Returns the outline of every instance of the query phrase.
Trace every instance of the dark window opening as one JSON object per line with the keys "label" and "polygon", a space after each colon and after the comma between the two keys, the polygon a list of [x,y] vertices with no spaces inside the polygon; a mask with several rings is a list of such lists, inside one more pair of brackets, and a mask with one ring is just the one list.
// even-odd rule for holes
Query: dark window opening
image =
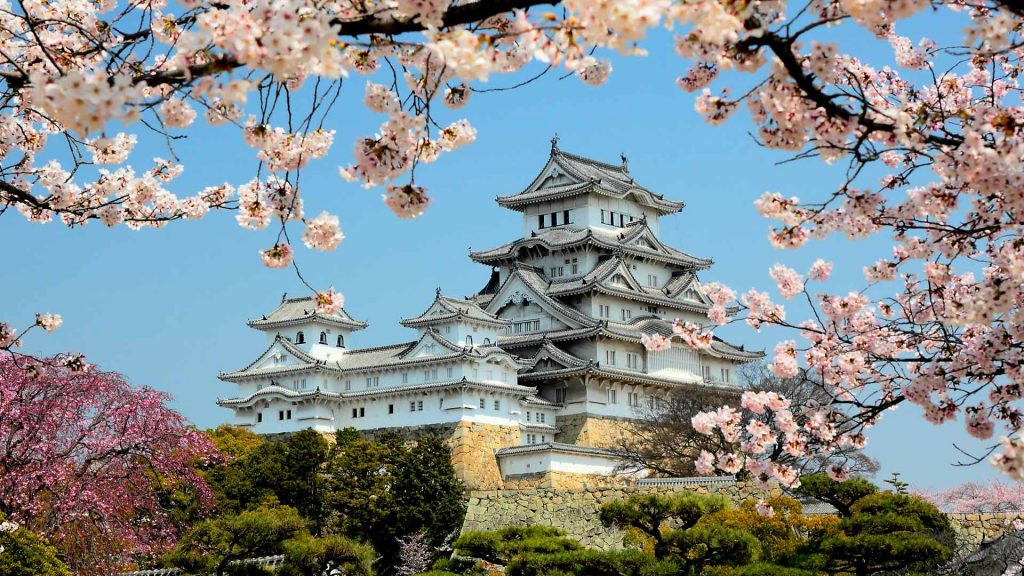
{"label": "dark window opening", "polygon": [[538,227],[542,230],[545,226],[544,219],[544,215],[538,215]]}
{"label": "dark window opening", "polygon": [[320,338],[319,343],[322,344],[326,345],[328,343],[327,334],[326,332],[321,332],[320,334]]}
{"label": "dark window opening", "polygon": [[261,413],[257,413],[257,423],[261,423],[263,420],[263,414]]}
{"label": "dark window opening", "polygon": [[388,407],[388,414],[393,414],[394,412],[394,404],[389,404]]}
{"label": "dark window opening", "polygon": [[344,339],[342,335],[338,335],[337,339],[337,343],[336,346],[339,347],[344,347]]}
{"label": "dark window opening", "polygon": [[365,407],[360,407],[359,412],[359,416],[361,417],[365,417]]}
{"label": "dark window opening", "polygon": [[296,336],[296,343],[299,344],[303,344],[304,342],[304,336],[303,332],[299,331]]}

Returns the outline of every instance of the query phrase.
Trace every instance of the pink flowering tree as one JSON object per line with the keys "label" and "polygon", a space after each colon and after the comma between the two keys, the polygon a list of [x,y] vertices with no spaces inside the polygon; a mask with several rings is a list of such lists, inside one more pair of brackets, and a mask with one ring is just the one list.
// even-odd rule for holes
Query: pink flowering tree
{"label": "pink flowering tree", "polygon": [[204,507],[212,505],[212,495],[194,468],[217,453],[205,435],[187,426],[181,415],[166,407],[168,395],[146,388],[132,388],[120,375],[91,369],[74,372],[61,357],[37,361],[0,352],[0,475],[0,513],[49,539],[76,575],[110,574],[139,555],[148,555],[165,550],[175,542],[179,528],[171,519],[160,495],[176,491],[192,493]]}
{"label": "pink flowering tree", "polygon": [[922,495],[945,512],[963,513],[1024,512],[1024,485],[993,480],[985,484],[970,482],[946,490]]}
{"label": "pink flowering tree", "polygon": [[[156,227],[230,208],[242,228],[270,231],[261,260],[276,269],[295,265],[293,237],[314,250],[334,250],[343,239],[336,217],[318,210],[299,182],[304,166],[323,158],[334,142],[331,112],[344,77],[363,76],[364,105],[382,118],[377,132],[356,137],[339,177],[369,187],[382,187],[384,201],[401,217],[417,217],[431,201],[415,169],[474,140],[471,122],[442,111],[462,107],[483,81],[518,72],[517,81],[551,68],[600,85],[612,71],[609,56],[641,54],[649,32],[673,29],[676,53],[687,63],[677,85],[696,96],[695,110],[713,125],[724,122],[745,106],[761,145],[845,167],[845,183],[805,201],[768,192],[756,204],[761,213],[779,223],[770,236],[779,248],[796,247],[835,233],[854,238],[883,234],[893,246],[864,272],[871,290],[844,295],[806,289],[805,280],[824,282],[829,265],[817,264],[806,278],[787,268],[772,269],[782,297],[803,299],[810,308],[795,318],[765,292],[751,291],[740,297],[743,317],[755,328],[772,323],[794,333],[777,348],[773,365],[783,377],[803,366],[818,375],[835,399],[798,431],[839,444],[855,444],[884,411],[907,401],[919,405],[932,423],[961,420],[973,436],[992,441],[995,463],[1014,478],[1024,478],[1024,440],[1016,435],[1022,415],[1014,404],[1024,393],[1024,314],[1020,312],[1024,280],[1023,196],[1024,112],[1019,100],[1024,8],[1008,0],[822,0],[755,2],[715,0],[537,0],[219,1],[189,0],[171,5],[164,0],[84,2],[21,0],[1,14],[0,213],[12,208],[30,221],[80,226],[96,221],[105,226]],[[171,190],[183,168],[173,146],[200,121],[237,134],[253,151],[253,178],[243,182],[210,182],[199,190]],[[873,65],[846,52],[861,46],[839,46],[832,29],[858,28],[892,51],[892,65]],[[952,45],[900,35],[904,20],[930,12],[947,12],[934,28],[964,30]],[[166,156],[134,167],[127,160],[141,138],[167,144]],[[717,303],[708,321],[725,323],[732,291],[712,285]],[[711,340],[707,326],[680,326],[679,337],[698,348]],[[323,312],[341,305],[341,294],[312,287]],[[4,325],[0,347],[12,348],[17,335]],[[656,349],[667,343],[654,336],[646,343]],[[773,413],[783,400],[762,404]],[[733,97],[728,84],[743,84]]]}

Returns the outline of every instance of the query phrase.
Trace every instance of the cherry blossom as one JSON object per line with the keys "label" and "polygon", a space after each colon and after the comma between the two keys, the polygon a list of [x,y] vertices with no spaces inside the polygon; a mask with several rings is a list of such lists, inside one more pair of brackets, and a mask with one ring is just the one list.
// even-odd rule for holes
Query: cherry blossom
{"label": "cherry blossom", "polygon": [[336,293],[332,287],[325,292],[318,292],[315,298],[315,304],[317,313],[327,315],[332,315],[337,313],[344,305],[344,298],[342,294]]}
{"label": "cherry blossom", "polygon": [[280,268],[289,266],[292,262],[293,252],[290,246],[286,243],[279,243],[268,249],[260,251],[260,256],[265,265],[270,268]]}
{"label": "cherry blossom", "polygon": [[187,425],[181,415],[165,407],[170,397],[153,389],[132,387],[118,374],[72,369],[77,364],[72,356],[33,360],[4,352],[0,354],[0,439],[7,448],[0,455],[0,504],[11,520],[0,529],[9,529],[19,523],[47,538],[68,559],[75,574],[112,574],[129,565],[135,556],[161,552],[173,544],[179,529],[168,515],[162,499],[163,488],[195,493],[202,508],[212,507],[212,495],[193,466],[217,456],[207,436]]}
{"label": "cherry blossom", "polygon": [[306,229],[302,236],[304,244],[308,247],[320,250],[329,251],[335,249],[344,237],[340,230],[338,217],[322,211],[318,216],[307,222]]}

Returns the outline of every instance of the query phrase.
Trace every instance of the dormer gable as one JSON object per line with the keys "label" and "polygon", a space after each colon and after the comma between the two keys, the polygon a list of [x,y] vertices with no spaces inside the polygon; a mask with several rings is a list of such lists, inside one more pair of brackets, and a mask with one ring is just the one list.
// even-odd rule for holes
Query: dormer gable
{"label": "dormer gable", "polygon": [[465,349],[452,342],[435,331],[431,329],[427,329],[422,335],[418,342],[407,351],[401,355],[403,359],[409,359],[418,357],[450,355],[454,353],[464,352]]}

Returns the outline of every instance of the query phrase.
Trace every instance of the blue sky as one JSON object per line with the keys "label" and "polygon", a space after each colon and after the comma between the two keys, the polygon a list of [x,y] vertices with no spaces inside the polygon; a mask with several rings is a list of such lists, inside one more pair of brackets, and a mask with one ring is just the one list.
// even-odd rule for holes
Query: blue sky
{"label": "blue sky", "polygon": [[[493,197],[520,191],[546,161],[551,135],[559,133],[563,149],[616,163],[621,152],[629,156],[631,173],[646,187],[688,204],[682,213],[662,220],[662,236],[672,245],[717,263],[702,279],[721,281],[741,291],[749,287],[770,288],[767,269],[778,260],[804,272],[817,256],[836,262],[836,270],[826,289],[843,293],[863,287],[862,268],[890,250],[886,237],[853,242],[839,238],[820,241],[798,251],[775,251],[767,241],[768,222],[757,215],[752,202],[765,191],[820,199],[838,183],[844,168],[811,160],[778,165],[787,156],[758,147],[746,132],[752,128],[744,113],[723,127],[709,127],[693,112],[693,97],[673,86],[686,64],[671,53],[670,38],[664,33],[649,45],[651,57],[616,59],[610,83],[597,89],[552,74],[516,91],[474,95],[466,109],[443,115],[446,120],[467,116],[478,130],[477,142],[419,170],[416,181],[428,187],[435,201],[424,217],[411,221],[396,219],[381,201],[379,189],[367,190],[339,179],[336,166],[349,164],[353,139],[373,132],[382,118],[362,108],[363,78],[350,78],[328,123],[339,132],[330,155],[304,171],[303,181],[307,215],[326,210],[339,215],[346,238],[335,253],[297,252],[306,278],[317,287],[334,286],[347,296],[346,310],[371,326],[350,338],[351,347],[373,346],[412,338],[412,332],[396,324],[399,318],[418,314],[431,302],[435,286],[454,296],[476,293],[486,282],[490,270],[469,260],[467,250],[495,247],[520,235],[520,214],[497,207]],[[233,385],[217,381],[217,373],[245,366],[265,348],[262,335],[244,326],[246,320],[273,310],[284,291],[297,296],[304,290],[291,272],[268,270],[260,264],[256,251],[274,243],[274,232],[250,232],[237,226],[232,213],[219,213],[198,222],[176,222],[162,230],[107,229],[97,224],[70,231],[59,224],[30,225],[15,213],[0,219],[0,241],[6,248],[0,274],[0,292],[6,305],[0,319],[20,326],[29,323],[38,310],[63,314],[65,324],[56,334],[34,334],[25,342],[28,353],[77,350],[106,369],[125,373],[135,385],[148,385],[174,394],[174,406],[202,428],[229,421],[230,412],[215,406],[215,398],[233,395]],[[979,450],[957,423],[937,428],[923,421],[918,408],[906,405],[888,415],[870,437],[869,453],[882,461],[881,480],[895,470],[920,488],[938,488],[995,476],[988,463],[958,469],[953,441]],[[176,146],[187,170],[172,186],[182,196],[223,180],[238,184],[252,178],[256,157],[231,128],[204,128]],[[769,330],[757,334],[743,325],[726,327],[722,335],[733,341],[768,350],[786,334]],[[144,139],[131,159],[142,163],[166,151]],[[510,79],[494,78],[486,87],[510,84]],[[884,44],[875,56],[891,57]]]}

